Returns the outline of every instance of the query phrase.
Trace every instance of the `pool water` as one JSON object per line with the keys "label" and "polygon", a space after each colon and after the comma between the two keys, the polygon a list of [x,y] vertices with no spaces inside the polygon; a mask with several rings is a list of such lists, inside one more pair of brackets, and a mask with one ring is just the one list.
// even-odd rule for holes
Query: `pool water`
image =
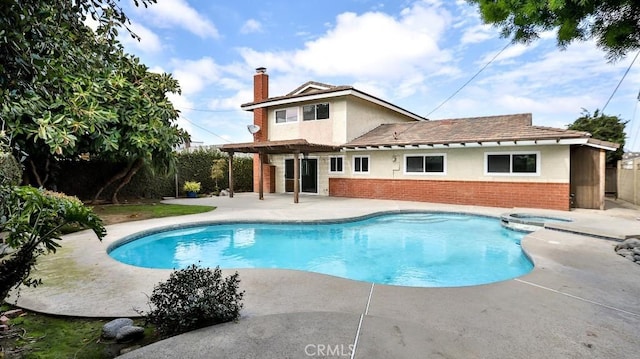
{"label": "pool water", "polygon": [[152,268],[179,269],[196,263],[204,267],[239,268],[278,268],[308,271],[381,284],[426,287],[468,286],[505,280],[520,276],[532,270],[533,265],[518,245],[524,234],[503,228],[497,219],[469,215],[441,213],[393,213],[348,222],[266,223],[223,223],[165,231],[133,240],[125,239],[110,250],[110,255],[118,261],[137,266]]}

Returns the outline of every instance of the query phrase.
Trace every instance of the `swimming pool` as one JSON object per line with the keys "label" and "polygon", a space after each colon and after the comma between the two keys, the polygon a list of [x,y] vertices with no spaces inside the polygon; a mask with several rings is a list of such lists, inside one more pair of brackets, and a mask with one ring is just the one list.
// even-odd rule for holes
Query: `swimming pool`
{"label": "swimming pool", "polygon": [[464,214],[419,212],[415,213],[388,213],[357,220],[334,222],[230,223],[215,223],[162,231],[148,235],[125,238],[108,248],[110,256],[123,263],[148,268],[184,268],[194,263],[202,266],[234,269],[249,268],[277,268],[309,271],[358,280],[383,284],[424,287],[442,287],[475,285],[500,281],[520,276],[532,270],[533,264],[520,248],[520,241],[524,234],[503,228],[498,219]]}

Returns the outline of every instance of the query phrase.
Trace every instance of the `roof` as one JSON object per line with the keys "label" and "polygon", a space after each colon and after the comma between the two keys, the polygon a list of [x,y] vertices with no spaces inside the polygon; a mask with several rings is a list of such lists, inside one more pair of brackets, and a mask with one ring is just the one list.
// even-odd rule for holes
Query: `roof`
{"label": "roof", "polygon": [[247,103],[241,105],[242,109],[249,111],[260,108],[298,103],[304,101],[310,101],[327,99],[345,96],[354,96],[379,105],[412,118],[417,121],[426,121],[426,118],[377,97],[370,95],[351,86],[342,85],[338,86],[330,85],[312,81],[309,81],[284,96],[271,97],[264,100]]}
{"label": "roof", "polygon": [[549,144],[557,143],[570,144],[586,144],[592,146],[611,150],[615,150],[619,145],[614,143],[592,139],[590,134],[586,132],[538,126],[532,126],[532,114],[517,114],[509,115],[440,120],[421,122],[389,124],[384,124],[342,146],[348,149],[386,147],[426,146],[433,147],[500,145]]}
{"label": "roof", "polygon": [[241,143],[229,144],[222,145],[219,149],[224,152],[258,153],[275,154],[288,154],[296,152],[303,153],[336,152],[340,151],[341,147],[339,146],[316,144],[310,143],[303,139],[295,139],[293,140],[269,141]]}

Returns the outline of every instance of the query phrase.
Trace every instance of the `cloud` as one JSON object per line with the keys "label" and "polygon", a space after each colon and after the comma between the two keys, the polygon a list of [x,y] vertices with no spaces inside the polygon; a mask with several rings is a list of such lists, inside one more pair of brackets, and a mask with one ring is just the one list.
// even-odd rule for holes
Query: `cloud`
{"label": "cloud", "polygon": [[167,27],[178,26],[202,38],[217,38],[220,36],[218,31],[214,24],[189,5],[185,0],[161,0],[154,4],[150,5],[148,9],[135,10],[144,17],[159,27]]}
{"label": "cloud", "polygon": [[220,76],[221,68],[211,57],[205,57],[198,60],[173,60],[172,64],[173,66],[172,75],[179,81],[183,94],[188,95],[197,93],[203,90],[208,85],[213,83],[218,80]]}
{"label": "cloud", "polygon": [[161,41],[157,35],[149,29],[139,23],[133,22],[129,27],[133,33],[140,37],[140,40],[135,39],[125,30],[121,31],[121,40],[124,45],[129,47],[133,47],[145,53],[156,53],[162,51],[162,45]]}
{"label": "cloud", "polygon": [[248,19],[243,25],[240,30],[240,33],[245,34],[257,33],[262,32],[262,24],[258,21],[254,19]]}
{"label": "cloud", "polygon": [[488,40],[497,38],[499,35],[493,27],[489,25],[478,24],[478,25],[473,26],[465,28],[462,36],[460,40],[462,44],[471,44],[483,42]]}
{"label": "cloud", "polygon": [[391,93],[391,99],[414,94],[422,87],[421,82],[413,79],[421,74],[439,71],[442,66],[449,67],[451,59],[449,51],[442,50],[439,44],[443,39],[451,22],[451,15],[439,2],[427,1],[419,1],[404,9],[396,16],[376,11],[362,13],[346,12],[336,15],[335,24],[331,24],[326,32],[305,43],[302,48],[279,51],[260,51],[248,48],[239,48],[238,52],[245,62],[253,67],[266,66],[270,71],[288,74],[296,73],[303,74],[309,80],[310,75],[323,79],[345,76],[378,89],[383,93]]}

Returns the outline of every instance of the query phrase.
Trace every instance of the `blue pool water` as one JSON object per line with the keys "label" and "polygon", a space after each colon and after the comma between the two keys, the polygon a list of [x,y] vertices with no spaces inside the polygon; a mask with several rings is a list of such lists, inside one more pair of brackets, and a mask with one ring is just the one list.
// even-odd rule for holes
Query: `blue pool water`
{"label": "blue pool water", "polygon": [[165,231],[129,241],[110,250],[110,255],[117,260],[132,265],[151,268],[184,268],[192,264],[208,267],[235,268],[279,268],[309,271],[382,284],[427,287],[465,286],[495,282],[520,276],[532,270],[533,264],[523,253],[519,244],[523,234],[503,228],[497,219],[459,214],[437,213],[394,213],[349,222],[317,223],[224,223]]}

